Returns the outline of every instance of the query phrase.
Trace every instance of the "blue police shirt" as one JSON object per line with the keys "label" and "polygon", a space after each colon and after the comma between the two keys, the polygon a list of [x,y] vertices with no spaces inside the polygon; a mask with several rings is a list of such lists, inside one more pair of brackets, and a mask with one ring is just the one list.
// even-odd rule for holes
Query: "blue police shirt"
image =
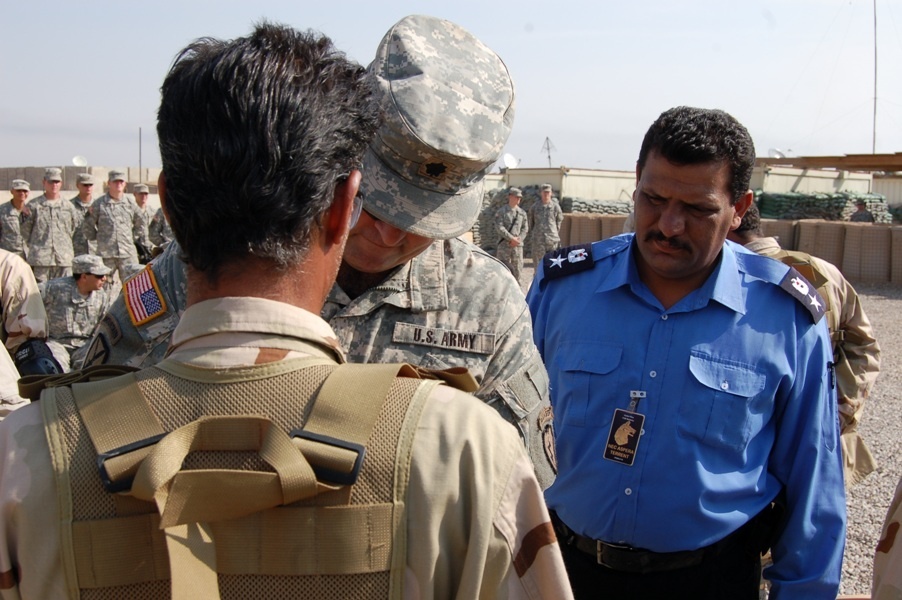
{"label": "blue police shirt", "polygon": [[[845,501],[835,397],[829,365],[833,355],[824,319],[817,322],[804,303],[779,286],[790,268],[726,241],[715,271],[701,287],[666,310],[639,279],[632,233],[593,244],[590,251],[596,263],[589,269],[554,279],[547,277],[555,268],[566,268],[569,249],[548,255],[527,296],[534,324],[535,340],[549,372],[559,470],[555,484],[545,492],[548,505],[577,533],[591,538],[662,552],[697,549],[718,541],[745,524],[785,490],[788,523],[772,549],[774,564],[765,575],[773,582],[772,597],[836,598],[845,538]],[[631,390],[645,393],[633,412],[644,415],[642,426],[629,440],[638,439],[632,466],[605,457],[616,409],[629,410]]]}

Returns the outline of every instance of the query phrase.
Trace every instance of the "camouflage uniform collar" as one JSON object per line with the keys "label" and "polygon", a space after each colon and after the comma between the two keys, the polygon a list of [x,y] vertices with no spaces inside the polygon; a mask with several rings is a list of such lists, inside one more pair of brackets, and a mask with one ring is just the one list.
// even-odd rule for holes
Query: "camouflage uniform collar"
{"label": "camouflage uniform collar", "polygon": [[268,299],[245,297],[227,297],[200,302],[187,308],[172,334],[170,345],[170,355],[174,357],[180,345],[209,336],[203,343],[209,343],[211,347],[217,347],[216,334],[246,334],[259,335],[262,339],[285,338],[285,345],[301,349],[307,347],[314,353],[321,353],[323,349],[332,351],[339,362],[344,362],[344,353],[332,328],[319,316],[298,307]]}

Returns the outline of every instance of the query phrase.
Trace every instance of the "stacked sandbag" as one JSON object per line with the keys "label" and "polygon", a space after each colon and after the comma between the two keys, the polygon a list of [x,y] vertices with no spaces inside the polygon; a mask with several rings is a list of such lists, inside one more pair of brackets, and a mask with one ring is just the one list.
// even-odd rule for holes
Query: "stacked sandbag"
{"label": "stacked sandbag", "polygon": [[587,199],[575,197],[564,197],[561,202],[561,206],[564,213],[582,213],[597,214],[620,215],[628,215],[632,208],[632,202],[628,200],[601,200]]}
{"label": "stacked sandbag", "polygon": [[806,219],[817,219],[829,221],[847,221],[856,208],[856,202],[863,201],[874,216],[876,223],[892,223],[892,217],[885,196],[878,194],[845,192],[825,193],[799,193],[793,192],[781,193],[759,192],[755,193],[762,217],[783,220]]}

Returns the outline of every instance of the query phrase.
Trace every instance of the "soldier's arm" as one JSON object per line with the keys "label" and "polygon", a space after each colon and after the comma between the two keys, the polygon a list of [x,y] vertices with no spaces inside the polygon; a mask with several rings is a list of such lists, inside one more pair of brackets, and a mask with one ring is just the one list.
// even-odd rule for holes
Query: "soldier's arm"
{"label": "soldier's arm", "polygon": [[503,213],[500,209],[496,214],[495,219],[495,226],[498,233],[504,240],[510,240],[515,237],[504,225]]}
{"label": "soldier's arm", "polygon": [[135,241],[142,244],[149,249],[150,245],[148,235],[148,223],[145,216],[144,211],[139,210],[135,210],[133,214],[133,237]]}
{"label": "soldier's arm", "polygon": [[6,347],[11,350],[17,348],[26,338],[47,338],[47,318],[42,297],[31,270],[25,262],[15,256],[6,259],[14,263],[16,267],[5,271],[5,275],[1,290],[4,319],[4,325],[8,335],[6,342]]}
{"label": "soldier's arm", "polygon": [[563,221],[563,213],[561,207],[555,203],[555,210],[554,210],[556,226],[558,231],[559,231]]}
{"label": "soldier's arm", "polygon": [[[840,319],[840,331],[835,334],[840,337],[837,360],[838,390],[840,396],[840,424],[843,431],[851,425],[859,423],[864,402],[878,377],[880,366],[880,347],[874,336],[873,328],[862,306],[858,295],[850,283],[842,278],[844,296]],[[844,402],[849,404],[843,407]]]}
{"label": "soldier's arm", "polygon": [[523,223],[523,227],[520,233],[521,240],[526,237],[531,227],[530,226],[528,217],[524,214]]}
{"label": "soldier's arm", "polygon": [[26,243],[30,242],[31,234],[34,226],[35,214],[36,211],[32,210],[27,210],[22,212],[20,219],[21,219],[20,226],[20,232],[23,239]]}
{"label": "soldier's arm", "polygon": [[97,239],[97,219],[99,213],[97,203],[94,203],[88,210],[80,226],[82,234],[86,240],[92,241]]}

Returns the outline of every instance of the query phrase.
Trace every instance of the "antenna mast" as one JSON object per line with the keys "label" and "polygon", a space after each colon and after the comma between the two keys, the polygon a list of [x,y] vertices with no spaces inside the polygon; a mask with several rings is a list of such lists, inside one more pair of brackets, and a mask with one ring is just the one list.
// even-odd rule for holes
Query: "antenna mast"
{"label": "antenna mast", "polygon": [[552,167],[552,161],[551,154],[552,150],[557,150],[553,144],[550,139],[551,138],[546,137],[543,145],[541,150],[547,154],[549,168]]}
{"label": "antenna mast", "polygon": [[872,140],[872,154],[876,154],[876,129],[877,107],[877,23],[876,0],[873,0],[874,26],[874,92]]}

